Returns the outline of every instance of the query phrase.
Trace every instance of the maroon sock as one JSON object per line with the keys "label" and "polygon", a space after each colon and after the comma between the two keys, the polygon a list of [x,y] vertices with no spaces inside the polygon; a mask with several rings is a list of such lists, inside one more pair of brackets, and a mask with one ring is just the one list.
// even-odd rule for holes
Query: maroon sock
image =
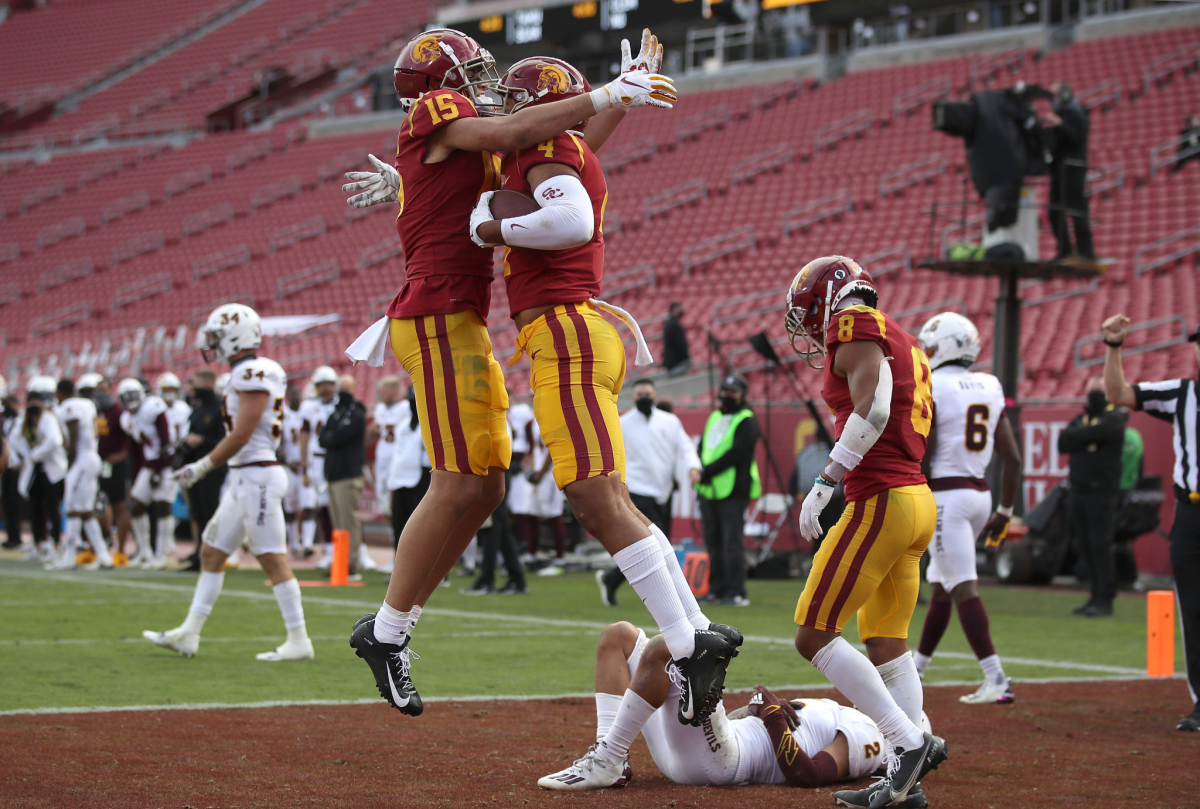
{"label": "maroon sock", "polygon": [[539,544],[540,524],[536,516],[522,514],[513,516],[519,538],[526,544],[527,550],[530,555],[536,554]]}
{"label": "maroon sock", "polygon": [[919,653],[927,657],[932,657],[948,626],[951,617],[953,605],[949,600],[943,601],[934,599],[930,602],[918,648]]}
{"label": "maroon sock", "polygon": [[318,523],[322,531],[323,537],[325,542],[332,542],[332,536],[333,526],[330,513],[328,507],[322,507],[317,511]]}
{"label": "maroon sock", "polygon": [[963,630],[974,652],[979,660],[989,657],[995,654],[993,643],[990,634],[990,626],[987,613],[981,598],[977,596],[958,604],[958,611]]}
{"label": "maroon sock", "polygon": [[556,553],[557,558],[561,558],[565,555],[565,550],[567,535],[565,524],[563,517],[560,516],[549,519],[554,534]]}

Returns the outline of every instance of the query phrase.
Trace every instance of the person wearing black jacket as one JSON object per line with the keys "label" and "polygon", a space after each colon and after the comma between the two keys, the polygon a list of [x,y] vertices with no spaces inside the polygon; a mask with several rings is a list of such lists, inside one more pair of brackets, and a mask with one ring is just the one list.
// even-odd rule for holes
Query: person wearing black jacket
{"label": "person wearing black jacket", "polygon": [[684,312],[683,305],[679,302],[672,302],[669,307],[669,315],[663,326],[663,365],[671,374],[682,373],[690,367],[690,352],[686,332],[681,322]]}
{"label": "person wearing black jacket", "polygon": [[[1053,132],[1050,202],[1048,217],[1057,241],[1056,260],[1062,260],[1074,254],[1087,259],[1095,258],[1089,219],[1086,186],[1089,120],[1087,111],[1074,95],[1069,84],[1057,82],[1050,87],[1055,95],[1054,114],[1046,119]],[[1076,250],[1072,252],[1067,220],[1069,216],[1074,229]]]}
{"label": "person wearing black jacket", "polygon": [[358,507],[364,486],[365,443],[367,418],[365,405],[355,399],[356,382],[352,376],[344,375],[338,379],[338,399],[333,411],[319,435],[319,444],[326,452],[324,471],[329,491],[329,510],[334,529],[347,530],[350,535],[350,570],[352,577],[360,577],[357,571],[363,532]]}
{"label": "person wearing black jacket", "polygon": [[[9,549],[19,548],[21,544],[20,530],[21,526],[22,500],[18,486],[19,470],[7,468],[7,463],[0,477],[0,494],[3,506],[7,538],[2,547]],[[7,451],[8,437],[10,431],[20,418],[20,414],[16,407],[16,397],[7,395],[6,386],[1,383],[3,398],[3,410],[0,414],[0,443]]]}
{"label": "person wearing black jacket", "polygon": [[[210,453],[225,436],[222,399],[215,392],[216,374],[204,367],[196,372],[192,376],[193,396],[187,434],[177,449],[176,468],[196,462]],[[221,491],[228,469],[222,464],[185,491],[196,546],[192,555],[188,558],[186,570],[197,571],[201,569],[199,556],[201,544],[198,540],[218,507]]]}
{"label": "person wearing black jacket", "polygon": [[1125,425],[1128,419],[1128,411],[1116,408],[1107,401],[1102,377],[1094,377],[1088,381],[1088,397],[1084,412],[1071,421],[1058,437],[1058,453],[1070,455],[1069,485],[1070,489],[1069,516],[1072,535],[1091,581],[1091,596],[1087,603],[1075,609],[1074,613],[1092,617],[1112,616],[1116,589],[1113,535],[1118,506],[1121,501],[1120,486]]}
{"label": "person wearing black jacket", "polygon": [[754,450],[762,431],[745,400],[748,388],[744,379],[732,374],[723,381],[720,391],[721,408],[710,415],[702,436],[699,450],[702,466],[699,483],[695,484],[698,495],[706,548],[709,556],[710,583],[709,598],[737,606],[749,606],[745,584],[746,566],[744,552],[744,513],[750,501],[760,496],[761,488]]}
{"label": "person wearing black jacket", "polygon": [[1200,115],[1191,115],[1185,121],[1185,127],[1181,130],[1177,147],[1177,158],[1171,169],[1172,173],[1180,171],[1189,160],[1200,160]]}

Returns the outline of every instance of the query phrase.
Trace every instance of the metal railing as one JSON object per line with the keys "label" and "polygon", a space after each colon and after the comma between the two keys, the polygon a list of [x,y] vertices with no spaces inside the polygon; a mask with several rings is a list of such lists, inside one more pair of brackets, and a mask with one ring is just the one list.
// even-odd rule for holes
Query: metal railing
{"label": "metal railing", "polygon": [[36,239],[36,248],[38,252],[49,246],[66,239],[86,232],[86,222],[82,216],[73,216],[47,227],[38,232]]}
{"label": "metal railing", "polygon": [[380,242],[368,246],[361,251],[358,262],[359,271],[384,263],[395,257],[405,255],[399,236],[393,236]]}
{"label": "metal railing", "polygon": [[676,139],[681,142],[710,129],[723,127],[727,123],[733,119],[732,110],[728,104],[720,104],[683,118],[677,129]]}
{"label": "metal railing", "polygon": [[793,147],[791,143],[783,142],[742,160],[735,164],[731,170],[731,186],[736,186],[742,182],[750,180],[760,174],[792,162],[793,156]]}
{"label": "metal railing", "polygon": [[898,118],[906,114],[912,114],[925,104],[946,98],[951,95],[952,88],[950,79],[944,76],[940,76],[927,82],[910,87],[897,93],[893,102],[893,117]]}
{"label": "metal railing", "polygon": [[814,154],[827,147],[834,148],[839,141],[852,137],[868,131],[872,128],[874,121],[874,116],[872,111],[868,109],[860,109],[846,117],[818,129],[814,134]]}
{"label": "metal railing", "polygon": [[609,173],[635,162],[646,159],[658,153],[660,147],[655,136],[649,135],[631,142],[605,153],[603,163],[604,172]]}
{"label": "metal railing", "polygon": [[[1135,253],[1134,264],[1135,277],[1171,263],[1189,255],[1200,253],[1200,223],[1183,230],[1138,247]],[[1164,254],[1151,258],[1147,257],[1160,250],[1169,250]]]}
{"label": "metal railing", "polygon": [[966,316],[968,312],[966,301],[961,297],[956,297],[919,305],[895,312],[889,314],[897,321],[902,319],[932,312],[953,311]]}
{"label": "metal railing", "polygon": [[747,115],[751,115],[769,109],[781,100],[791,101],[804,91],[806,79],[794,79],[768,88],[757,94],[751,99]]}
{"label": "metal railing", "polygon": [[975,91],[992,84],[1002,72],[1015,73],[1025,66],[1026,53],[1024,49],[1019,48],[988,56],[975,57],[970,66],[968,83],[970,91]]}
{"label": "metal railing", "polygon": [[269,206],[280,199],[299,193],[302,189],[302,184],[300,178],[294,174],[268,185],[253,193],[250,199],[250,210],[255,211],[261,207]]}
{"label": "metal railing", "polygon": [[[1183,315],[1174,314],[1131,325],[1129,335],[1163,326],[1178,327],[1178,331],[1167,338],[1136,346],[1127,346],[1122,349],[1122,355],[1128,356],[1156,351],[1186,342],[1188,335],[1188,325]],[[1073,355],[1075,367],[1084,368],[1104,363],[1106,357],[1102,352],[1099,356],[1083,357],[1083,347],[1103,340],[1103,334],[1093,334],[1076,339]]]}
{"label": "metal railing", "polygon": [[685,41],[684,69],[686,73],[702,72],[718,66],[748,62],[754,60],[755,24],[751,22],[737,25],[719,25],[709,28],[692,28],[687,31]]}
{"label": "metal railing", "polygon": [[604,293],[605,298],[611,300],[635,290],[655,286],[657,282],[656,272],[653,266],[647,265],[640,265],[640,277],[634,277],[634,271],[639,268],[631,268],[623,274],[623,283],[613,286],[606,286]]}
{"label": "metal railing", "polygon": [[172,275],[168,272],[162,272],[136,281],[118,288],[114,293],[112,308],[116,310],[135,302],[172,289]]}
{"label": "metal railing", "polygon": [[894,272],[911,270],[912,266],[911,250],[906,243],[899,243],[892,246],[862,257],[858,263],[863,267],[867,269],[873,279]]}
{"label": "metal railing", "polygon": [[692,268],[700,266],[723,256],[740,251],[757,248],[757,240],[754,227],[746,226],[728,231],[697,243],[685,248],[681,255],[682,270],[685,276],[689,275]]}
{"label": "metal railing", "polygon": [[340,276],[340,265],[336,259],[330,259],[315,265],[311,266],[292,274],[279,278],[277,282],[276,298],[280,299],[295,294],[312,287],[336,279]]}
{"label": "metal railing", "polygon": [[908,187],[930,179],[946,172],[947,165],[944,155],[939,153],[916,161],[880,175],[878,196],[882,199],[888,195]]}
{"label": "metal railing", "polygon": [[1078,94],[1077,98],[1080,104],[1089,112],[1097,107],[1115,107],[1120,102],[1122,91],[1121,82],[1117,79],[1109,79]]}
{"label": "metal railing", "polygon": [[20,257],[20,247],[19,243],[13,242],[11,243],[0,244],[0,265],[15,261]]}
{"label": "metal railing", "polygon": [[125,168],[125,161],[123,157],[116,157],[91,164],[82,169],[79,176],[79,185],[83,187],[104,177],[116,174]]}
{"label": "metal railing", "polygon": [[1108,166],[1102,166],[1089,169],[1086,178],[1086,195],[1091,196],[1100,196],[1111,191],[1123,190],[1125,184],[1125,170],[1123,164],[1116,164]]}
{"label": "metal railing", "polygon": [[21,286],[17,283],[13,283],[0,286],[0,306],[19,301],[21,297]]}
{"label": "metal railing", "polygon": [[1174,165],[1179,161],[1193,158],[1200,154],[1200,140],[1193,144],[1189,144],[1194,135],[1181,135],[1170,141],[1151,148],[1150,153],[1150,169],[1151,177],[1155,177],[1161,168]]}
{"label": "metal railing", "polygon": [[35,318],[31,323],[30,329],[32,337],[37,338],[77,323],[91,319],[91,305],[89,301],[81,301]]}
{"label": "metal railing", "polygon": [[280,249],[310,238],[314,238],[326,232],[326,224],[323,216],[318,215],[279,229],[273,232],[269,240],[269,250],[274,253]]}
{"label": "metal railing", "polygon": [[1177,70],[1186,69],[1200,69],[1200,42],[1194,42],[1170,54],[1149,61],[1143,67],[1143,78],[1142,89],[1143,93],[1148,92],[1151,85],[1156,83],[1161,84]]}
{"label": "metal railing", "polygon": [[211,207],[186,218],[181,225],[181,238],[185,240],[192,236],[224,222],[231,221],[235,218],[235,210],[232,204],[228,202],[224,202]]}
{"label": "metal railing", "polygon": [[698,200],[707,197],[709,193],[707,181],[701,176],[647,197],[643,204],[645,220],[649,220],[656,216]]}
{"label": "metal railing", "polygon": [[785,213],[782,219],[782,236],[787,237],[793,232],[799,230],[806,232],[808,227],[819,222],[853,210],[855,202],[850,191],[846,189],[801,205]]}
{"label": "metal railing", "polygon": [[132,238],[118,244],[112,248],[110,264],[114,265],[122,263],[144,254],[162,249],[165,243],[164,234],[160,231],[153,231]]}
{"label": "metal railing", "polygon": [[149,192],[143,189],[115,200],[104,207],[101,213],[101,225],[106,226],[116,220],[136,211],[148,208],[151,203]]}
{"label": "metal railing", "polygon": [[247,244],[240,244],[232,246],[221,251],[198,258],[193,263],[193,281],[198,281],[205,277],[229,268],[249,262],[253,256]]}
{"label": "metal railing", "polygon": [[44,271],[39,275],[38,290],[41,293],[70,281],[89,276],[94,272],[94,264],[92,258],[88,256],[75,259],[50,270]]}
{"label": "metal railing", "polygon": [[197,186],[211,181],[213,175],[211,166],[204,164],[181,172],[168,179],[164,186],[164,195],[168,199],[175,195]]}
{"label": "metal railing", "polygon": [[253,161],[267,156],[274,150],[269,137],[259,140],[231,150],[226,156],[226,172],[232,172],[243,167]]}

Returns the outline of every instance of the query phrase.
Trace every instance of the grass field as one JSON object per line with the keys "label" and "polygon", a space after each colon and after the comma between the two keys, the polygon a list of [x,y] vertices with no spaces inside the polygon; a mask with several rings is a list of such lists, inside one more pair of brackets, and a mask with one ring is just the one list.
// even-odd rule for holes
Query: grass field
{"label": "grass field", "polygon": [[[0,564],[0,679],[0,711],[115,706],[370,699],[376,695],[368,671],[346,645],[350,626],[361,613],[376,609],[383,595],[382,576],[369,573],[366,587],[349,589],[304,588],[307,624],[316,649],[315,661],[295,664],[260,663],[253,656],[281,642],[284,633],[276,605],[260,571],[230,571],[222,597],[206,626],[199,655],[188,660],[144,642],[141,630],[176,627],[185,616],[195,578],[189,574],[133,571],[48,573],[26,564],[3,560]],[[650,618],[630,588],[622,588],[619,608],[602,607],[591,575],[577,574],[554,578],[532,578],[530,596],[465,597],[457,591],[468,579],[438,592],[423,617],[412,647],[421,655],[413,676],[425,698],[590,694],[596,636],[605,623],[624,619],[649,628]],[[1062,590],[985,588],[996,646],[1010,675],[1018,680],[1138,676],[1145,666],[1145,601],[1140,597],[1120,598],[1112,620],[1087,620],[1069,615],[1083,596]],[[799,687],[826,683],[792,648],[792,616],[800,581],[750,581],[750,608],[713,607],[711,618],[736,624],[748,637],[747,647],[729,671],[729,689],[748,689],[759,683]],[[976,681],[980,672],[956,622],[950,628],[927,677],[930,683]],[[925,612],[919,608],[912,632],[914,645]],[[1177,648],[1177,669],[1182,671],[1182,650]]]}

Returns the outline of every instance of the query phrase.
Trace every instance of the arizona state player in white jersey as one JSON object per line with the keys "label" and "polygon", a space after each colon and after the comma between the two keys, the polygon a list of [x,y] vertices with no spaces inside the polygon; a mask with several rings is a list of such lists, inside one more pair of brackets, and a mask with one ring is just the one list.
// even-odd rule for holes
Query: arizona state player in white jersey
{"label": "arizona state player in white jersey", "polygon": [[[809,789],[869,775],[887,760],[889,749],[883,735],[874,722],[861,712],[826,699],[780,700],[764,686],[758,686],[748,706],[727,714],[722,702],[699,727],[678,724],[670,707],[679,694],[678,678],[669,673],[670,654],[661,635],[649,640],[645,632],[624,621],[609,625],[600,635],[595,678],[597,723],[596,745],[570,767],[539,779],[539,786],[551,790],[581,791],[624,786],[633,777],[628,760],[628,749],[640,732],[658,769],[673,782],[692,785],[784,784]],[[928,720],[922,712],[921,725],[928,731]]]}
{"label": "arizona state player in white jersey", "polygon": [[328,485],[324,476],[325,449],[319,445],[319,434],[336,406],[336,394],[337,374],[330,366],[321,366],[315,370],[310,380],[317,396],[303,401],[299,410],[302,420],[300,445],[303,486],[301,493],[301,507],[303,514],[301,525],[305,547],[311,547],[315,538],[317,515],[321,520],[325,554],[318,563],[318,567],[328,568],[332,561],[332,547],[329,534],[331,523],[328,511]]}
{"label": "arizona state player in white jersey", "polygon": [[[122,405],[129,413],[128,422],[121,422],[131,439],[140,446],[143,464],[138,471],[129,493],[131,504],[131,524],[139,549],[137,557],[130,561],[130,566],[140,566],[151,569],[166,568],[167,557],[174,544],[175,519],[171,507],[178,493],[177,486],[169,474],[171,463],[171,429],[167,403],[158,395],[147,396],[141,382],[133,378],[126,378],[118,385],[118,395]],[[157,522],[157,548],[150,548],[150,521],[153,517]]]}
{"label": "arizona state player in white jersey", "polygon": [[290,384],[286,389],[283,423],[283,434],[281,442],[281,453],[289,480],[288,492],[283,501],[283,507],[287,529],[288,546],[297,557],[311,555],[314,532],[309,532],[306,545],[300,542],[299,520],[302,508],[303,474],[300,448],[303,417],[300,410],[301,402],[300,388]]}
{"label": "arizona state player in white jersey", "polygon": [[[111,569],[114,563],[103,537],[95,513],[101,467],[96,426],[97,410],[91,399],[77,395],[76,383],[64,378],[57,385],[58,406],[55,411],[63,427],[69,467],[65,480],[64,506],[67,516],[65,547],[72,555],[85,534],[97,558],[85,567]],[[81,377],[80,382],[94,388],[93,374]]]}
{"label": "arizona state player in white jersey", "polygon": [[277,362],[254,355],[261,342],[261,318],[249,306],[228,303],[215,309],[203,328],[205,362],[228,360],[231,364],[231,376],[224,399],[227,435],[207,456],[178,470],[173,477],[185,488],[189,488],[220,464],[229,464],[228,486],[202,537],[201,571],[187,619],[180,627],[164,632],[143,632],[145,639],[189,657],[199,648],[201,630],[219,596],[223,582],[226,560],[245,541],[270,579],[287,631],[287,640],[273,651],[258,654],[256,659],[270,661],[312,659],[314,650],[306,631],[300,588],[287,562],[285,528],[281,502],[287,490],[287,476],[276,455],[282,437],[286,375]]}
{"label": "arizona state player in white jersey", "polygon": [[178,376],[171,372],[167,372],[160,375],[156,380],[155,386],[157,393],[167,405],[167,417],[171,432],[170,436],[172,452],[189,432],[189,420],[193,409],[181,397],[181,383]]}
{"label": "arizona state player in white jersey", "polygon": [[[931,558],[926,578],[933,584],[933,594],[915,660],[922,677],[949,622],[953,605],[957,605],[961,625],[984,673],[985,681],[975,693],[959,697],[966,704],[1012,703],[1014,697],[1010,681],[1004,673],[990,635],[989,620],[977,586],[976,557],[977,537],[990,550],[998,549],[1006,538],[1019,483],[1021,454],[1011,424],[1005,415],[1005,396],[1000,382],[994,375],[969,371],[981,350],[977,329],[971,321],[957,313],[943,313],[928,320],[917,337],[927,354],[932,371],[933,421],[923,466],[937,504],[937,526],[928,550]],[[1002,466],[1000,505],[992,512],[992,497],[984,475],[994,453],[999,455]]]}

